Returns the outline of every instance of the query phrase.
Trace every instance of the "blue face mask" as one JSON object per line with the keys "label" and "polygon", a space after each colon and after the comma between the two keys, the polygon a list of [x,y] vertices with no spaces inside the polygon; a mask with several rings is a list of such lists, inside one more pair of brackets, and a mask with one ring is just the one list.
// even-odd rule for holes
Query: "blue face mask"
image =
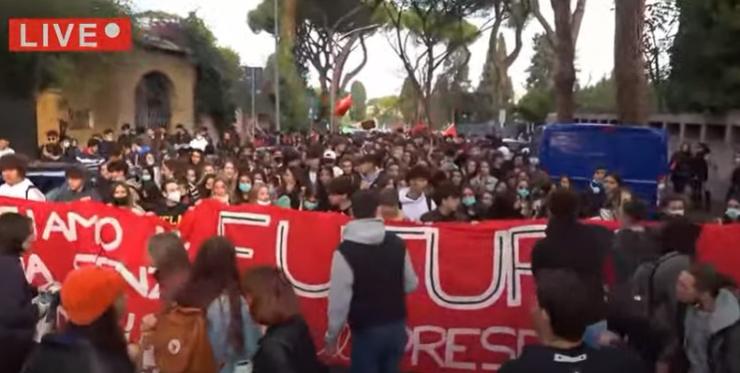
{"label": "blue face mask", "polygon": [[313,211],[317,209],[318,207],[318,203],[310,201],[304,201],[304,209],[309,211]]}
{"label": "blue face mask", "polygon": [[737,220],[740,219],[740,208],[731,208],[733,207],[726,209],[725,215],[729,218],[733,220]]}
{"label": "blue face mask", "polygon": [[476,198],[473,196],[462,197],[462,204],[467,207],[470,207],[476,204]]}
{"label": "blue face mask", "polygon": [[238,187],[241,192],[244,193],[249,193],[252,189],[252,184],[248,183],[239,183]]}
{"label": "blue face mask", "polygon": [[522,198],[526,198],[530,195],[530,191],[528,189],[520,188],[517,190],[517,194]]}

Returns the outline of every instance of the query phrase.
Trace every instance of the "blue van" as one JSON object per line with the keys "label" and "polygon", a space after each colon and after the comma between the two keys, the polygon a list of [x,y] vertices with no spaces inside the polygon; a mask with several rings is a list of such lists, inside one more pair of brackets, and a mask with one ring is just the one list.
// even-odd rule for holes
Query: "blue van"
{"label": "blue van", "polygon": [[657,198],[657,184],[660,177],[668,173],[668,156],[667,135],[665,131],[646,127],[618,126],[605,124],[552,124],[545,126],[541,139],[539,151],[539,159],[542,167],[555,181],[564,175],[569,176],[578,190],[583,190],[592,178],[594,170],[598,167],[603,167],[620,175],[633,194],[646,201],[655,202]]}

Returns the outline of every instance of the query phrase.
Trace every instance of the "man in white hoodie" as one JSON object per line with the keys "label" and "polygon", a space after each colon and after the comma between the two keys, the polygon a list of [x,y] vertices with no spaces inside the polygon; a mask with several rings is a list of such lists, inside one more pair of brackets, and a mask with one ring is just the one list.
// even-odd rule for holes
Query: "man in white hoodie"
{"label": "man in white hoodie", "polygon": [[424,193],[428,185],[431,177],[428,169],[422,166],[414,166],[408,173],[406,177],[409,187],[399,189],[399,201],[404,215],[411,221],[420,221],[422,215],[436,209],[436,203]]}
{"label": "man in white hoodie", "polygon": [[37,201],[45,201],[45,196],[30,180],[25,177],[26,173],[26,161],[24,157],[14,154],[10,154],[0,158],[0,169],[2,173],[4,184],[0,186],[0,197],[9,197]]}

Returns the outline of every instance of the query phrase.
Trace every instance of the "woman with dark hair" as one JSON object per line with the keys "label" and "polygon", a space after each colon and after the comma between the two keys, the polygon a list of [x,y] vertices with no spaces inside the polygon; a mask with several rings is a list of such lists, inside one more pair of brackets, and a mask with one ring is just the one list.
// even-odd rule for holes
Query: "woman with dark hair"
{"label": "woman with dark hair", "polygon": [[297,168],[292,167],[284,169],[280,174],[281,181],[281,185],[276,194],[278,202],[285,197],[290,198],[290,208],[295,209],[299,209],[301,204],[302,194],[302,187],[305,185],[301,179],[302,172]]}
{"label": "woman with dark hair", "polygon": [[318,203],[317,210],[320,211],[327,211],[330,209],[328,193],[328,187],[331,182],[334,178],[333,166],[329,165],[326,165],[321,167],[319,175],[319,182],[317,185],[316,189],[313,193]]}
{"label": "woman with dark hair", "polygon": [[33,291],[26,280],[19,258],[29,249],[34,237],[33,232],[32,221],[28,217],[15,213],[0,214],[0,284],[0,311],[0,346],[0,360],[4,368],[11,372],[19,371],[27,355],[31,350],[35,327],[38,316],[38,311],[32,303]]}
{"label": "woman with dark hair", "polygon": [[198,186],[199,192],[201,198],[210,198],[212,195],[213,187],[215,182],[216,176],[213,174],[206,174],[201,181]]}
{"label": "woman with dark hair", "polygon": [[301,315],[298,300],[291,285],[282,272],[276,268],[270,267],[254,267],[245,273],[242,281],[244,294],[249,304],[250,312],[255,321],[268,327],[264,336],[260,341],[258,350],[253,359],[253,373],[319,373],[329,371],[318,361],[315,347],[307,324]]}
{"label": "woman with dark hair", "polygon": [[558,189],[572,190],[573,186],[571,179],[566,175],[562,175],[559,180]]}
{"label": "woman with dark hair", "polygon": [[134,198],[131,187],[124,182],[117,181],[112,183],[111,190],[111,194],[109,197],[112,202],[113,206],[130,210],[143,213],[144,211],[143,209],[134,203]]}
{"label": "woman with dark hair", "polygon": [[[62,285],[61,294],[61,302],[69,321],[62,332],[45,336],[39,346],[26,363],[23,373],[134,373],[135,367],[128,354],[126,342],[123,331],[119,325],[119,320],[124,308],[124,300],[125,282],[117,271],[112,269],[93,266],[87,266],[70,272]],[[4,344],[3,349],[10,347]]]}
{"label": "woman with dark hair", "polygon": [[181,239],[177,234],[171,233],[161,233],[155,235],[150,238],[147,244],[147,249],[152,266],[156,269],[154,276],[159,285],[160,293],[160,299],[165,303],[173,302],[176,296],[186,283],[190,273],[191,267],[187,252]]}
{"label": "woman with dark hair", "polygon": [[240,170],[236,186],[234,193],[233,203],[238,205],[248,203],[251,191],[254,185],[252,176],[250,174],[247,170]]}
{"label": "woman with dark hair", "polygon": [[236,259],[236,252],[232,243],[224,237],[216,236],[205,241],[199,250],[192,268],[188,282],[176,297],[177,303],[182,306],[202,309],[207,314],[208,336],[217,363],[221,368],[220,373],[231,373],[244,361],[251,359],[257,348],[257,342],[261,335],[260,329],[251,319],[246,303],[242,297]]}
{"label": "woman with dark hair", "polygon": [[606,197],[605,202],[600,211],[600,215],[601,219],[609,221],[615,221],[620,217],[622,205],[633,198],[632,197],[631,193],[624,187],[622,179],[618,174],[610,173],[604,177],[604,189]]}

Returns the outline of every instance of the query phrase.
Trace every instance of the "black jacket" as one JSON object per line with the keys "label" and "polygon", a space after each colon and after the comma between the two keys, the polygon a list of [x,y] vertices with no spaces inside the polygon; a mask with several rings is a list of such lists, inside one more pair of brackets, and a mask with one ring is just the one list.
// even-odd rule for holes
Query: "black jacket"
{"label": "black jacket", "polygon": [[18,257],[7,255],[0,255],[0,304],[0,351],[0,359],[1,371],[18,372],[33,344],[33,337],[38,316],[37,308],[32,304],[33,291],[27,282]]}
{"label": "black jacket", "polygon": [[282,324],[271,326],[260,341],[259,348],[253,359],[253,373],[321,373],[328,372],[327,368],[318,361],[314,344],[307,325],[302,317],[297,316]]}
{"label": "black jacket", "polygon": [[604,300],[604,282],[603,269],[607,253],[612,244],[613,233],[605,228],[599,226],[582,224],[575,220],[551,218],[546,229],[546,237],[538,241],[535,245],[532,252],[532,270],[535,278],[542,269],[565,269],[574,271],[589,289],[594,306],[592,315],[585,316],[590,323],[604,319],[606,312],[606,306]]}
{"label": "black jacket", "polygon": [[125,352],[121,354],[115,354],[95,348],[92,343],[69,330],[61,334],[50,334],[43,338],[41,343],[27,361],[22,373],[134,373],[135,368]]}
{"label": "black jacket", "polygon": [[583,345],[572,349],[558,349],[539,345],[525,346],[520,357],[503,365],[499,372],[504,373],[632,373],[647,373],[648,371],[638,358],[622,350],[607,348],[596,350]]}

